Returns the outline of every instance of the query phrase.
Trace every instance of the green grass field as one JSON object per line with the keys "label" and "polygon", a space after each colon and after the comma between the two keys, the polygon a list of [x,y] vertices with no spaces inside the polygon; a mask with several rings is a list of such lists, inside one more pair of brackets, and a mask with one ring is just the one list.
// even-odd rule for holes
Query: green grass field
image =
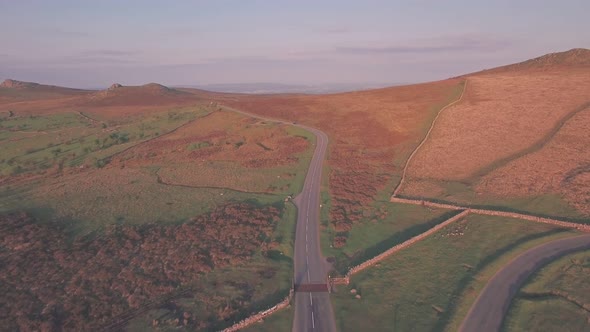
{"label": "green grass field", "polygon": [[0,175],[16,175],[26,173],[33,173],[42,174],[45,170],[55,167],[71,167],[85,164],[94,167],[103,167],[110,156],[134,145],[162,135],[196,118],[201,117],[211,112],[208,107],[196,107],[179,109],[145,116],[139,119],[127,119],[108,124],[104,122],[100,125],[76,113],[66,113],[43,116],[20,117],[12,118],[0,122],[0,146],[3,152],[0,158]]}
{"label": "green grass field", "polygon": [[[195,168],[194,161],[182,163],[172,161],[162,164],[157,174],[167,183],[185,184],[196,187],[225,188],[246,192],[279,194],[284,196],[297,194],[301,191],[308,167],[314,151],[315,138],[313,134],[293,129],[289,126],[285,133],[291,136],[301,136],[310,142],[309,148],[305,151],[296,155],[298,161],[293,164],[270,167],[261,167],[257,168],[245,167],[238,162],[230,160],[213,160],[201,163]],[[198,143],[192,143],[189,147],[198,145]]]}
{"label": "green grass field", "polygon": [[[520,220],[474,215],[470,215],[464,220],[446,227],[427,239],[399,252],[382,262],[354,276],[349,287],[340,287],[333,297],[334,308],[339,329],[343,331],[374,330],[419,331],[456,331],[466,313],[489,278],[508,261],[526,249],[543,242],[575,234],[574,232],[557,229],[547,225],[527,222]],[[349,292],[354,288],[360,299]]]}
{"label": "green grass field", "polygon": [[590,331],[590,282],[587,275],[590,270],[590,251],[584,251],[571,254],[552,262],[534,274],[521,290],[513,302],[505,321],[503,331]]}
{"label": "green grass field", "polygon": [[193,188],[178,186],[168,186],[157,183],[156,178],[149,169],[99,169],[76,175],[68,176],[65,181],[61,179],[44,180],[37,184],[32,183],[23,188],[14,189],[0,186],[0,211],[27,210],[39,219],[47,221],[56,220],[69,223],[69,229],[76,234],[82,234],[101,229],[109,224],[180,223],[193,217],[207,212],[212,208],[230,201],[254,201],[262,205],[280,202],[285,198],[281,195],[255,194],[243,193],[225,189]]}
{"label": "green grass field", "polygon": [[371,221],[355,225],[348,234],[348,240],[345,246],[341,248],[334,248],[324,243],[324,254],[335,258],[334,266],[338,273],[345,274],[349,268],[375,256],[398,244],[403,242],[429,229],[448,218],[452,212],[440,209],[431,209],[414,205],[385,202],[376,206],[380,207],[374,210],[379,213],[368,220]]}

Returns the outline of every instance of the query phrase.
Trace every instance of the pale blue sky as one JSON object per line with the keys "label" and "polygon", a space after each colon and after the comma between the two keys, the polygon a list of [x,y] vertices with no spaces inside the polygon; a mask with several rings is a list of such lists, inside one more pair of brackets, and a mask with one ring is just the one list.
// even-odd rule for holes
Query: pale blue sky
{"label": "pale blue sky", "polygon": [[590,0],[495,0],[319,1],[145,1],[29,1],[0,1],[0,77],[79,87],[103,87],[115,82],[130,84],[156,82],[171,85],[264,82],[309,84],[336,83],[392,83],[434,80],[527,59],[547,53],[579,47],[590,48]]}

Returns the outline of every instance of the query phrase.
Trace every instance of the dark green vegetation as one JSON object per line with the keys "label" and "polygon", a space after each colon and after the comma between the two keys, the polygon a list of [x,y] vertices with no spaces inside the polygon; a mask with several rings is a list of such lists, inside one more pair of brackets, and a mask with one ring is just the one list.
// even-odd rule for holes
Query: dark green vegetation
{"label": "dark green vegetation", "polygon": [[533,275],[514,300],[504,323],[504,331],[586,331],[590,329],[589,317],[590,303],[590,283],[588,279],[588,274],[590,270],[590,250],[568,255],[549,264]]}
{"label": "dark green vegetation", "polygon": [[427,239],[399,252],[380,263],[354,276],[351,280],[351,285],[347,287],[340,287],[334,297],[334,303],[337,321],[342,331],[373,330],[419,331],[432,330],[456,331],[467,311],[488,279],[511,258],[526,249],[543,242],[566,236],[570,236],[575,233],[545,225],[504,218],[470,215],[466,220],[450,225]]}

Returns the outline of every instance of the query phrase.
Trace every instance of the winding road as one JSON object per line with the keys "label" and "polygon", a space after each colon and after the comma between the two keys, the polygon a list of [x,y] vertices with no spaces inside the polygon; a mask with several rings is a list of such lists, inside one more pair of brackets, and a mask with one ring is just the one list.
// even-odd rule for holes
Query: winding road
{"label": "winding road", "polygon": [[[298,209],[297,216],[294,257],[294,285],[326,285],[330,265],[322,255],[321,251],[319,235],[320,203],[320,192],[323,162],[327,151],[328,137],[325,133],[317,129],[283,120],[265,117],[231,108],[224,107],[231,111],[263,120],[286,124],[301,128],[313,133],[316,137],[316,144],[313,156],[308,169],[302,190],[293,200]],[[336,332],[336,327],[333,311],[328,291],[315,292],[300,291],[295,293],[295,315],[292,330],[298,332],[309,331]]]}
{"label": "winding road", "polygon": [[[319,237],[320,193],[322,166],[327,148],[328,138],[326,134],[316,129],[300,125],[298,126],[315,134],[316,138],[316,147],[307,173],[302,191],[294,200],[298,210],[298,215],[296,228],[294,265],[295,275],[295,285],[310,284],[326,284],[328,274],[330,266],[322,256]],[[328,292],[295,292],[295,315],[293,323],[293,331],[336,331],[333,311]]]}
{"label": "winding road", "polygon": [[517,257],[493,276],[482,291],[461,325],[459,332],[476,332],[500,331],[504,318],[510,306],[512,300],[523,284],[534,272],[553,260],[569,253],[586,249],[590,249],[590,234],[557,240],[543,244],[529,250]]}

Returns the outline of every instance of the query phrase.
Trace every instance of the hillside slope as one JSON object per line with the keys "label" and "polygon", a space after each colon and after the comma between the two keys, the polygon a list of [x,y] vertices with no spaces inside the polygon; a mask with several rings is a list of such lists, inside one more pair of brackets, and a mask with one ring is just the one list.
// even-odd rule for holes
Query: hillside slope
{"label": "hillside slope", "polygon": [[412,161],[408,171],[408,183],[402,191],[403,195],[427,197],[462,203],[489,204],[525,210],[548,215],[576,217],[589,216],[590,184],[587,179],[590,162],[590,152],[587,148],[587,134],[590,123],[590,59],[590,50],[575,49],[565,52],[550,54],[520,63],[497,68],[465,76],[468,80],[466,93],[462,102],[445,111],[441,116],[429,139]]}
{"label": "hillside slope", "polygon": [[567,51],[551,53],[538,57],[521,62],[486,70],[476,73],[477,74],[483,74],[522,71],[543,71],[566,70],[588,68],[590,68],[590,50],[583,48],[575,48]]}
{"label": "hillside slope", "polygon": [[31,100],[54,99],[82,95],[91,93],[92,91],[88,90],[76,89],[36,83],[30,82],[25,82],[11,79],[7,79],[0,84],[0,103],[4,103]]}

